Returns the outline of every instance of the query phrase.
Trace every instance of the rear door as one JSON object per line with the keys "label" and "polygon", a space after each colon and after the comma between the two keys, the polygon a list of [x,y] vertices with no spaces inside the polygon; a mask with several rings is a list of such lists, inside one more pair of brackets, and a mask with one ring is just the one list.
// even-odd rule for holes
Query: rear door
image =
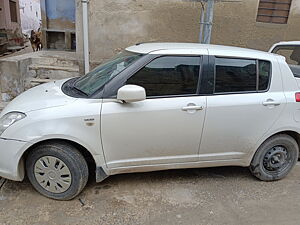
{"label": "rear door", "polygon": [[224,160],[241,159],[247,154],[270,128],[279,117],[286,103],[286,100],[282,90],[282,82],[280,76],[280,70],[277,63],[271,63],[270,61],[240,58],[215,57],[212,68],[214,72],[214,86],[211,95],[207,97],[207,108],[200,153],[200,160]]}

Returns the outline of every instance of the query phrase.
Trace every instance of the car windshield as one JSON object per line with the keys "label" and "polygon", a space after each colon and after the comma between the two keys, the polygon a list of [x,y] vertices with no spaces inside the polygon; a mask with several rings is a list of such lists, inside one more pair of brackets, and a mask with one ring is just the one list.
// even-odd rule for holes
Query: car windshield
{"label": "car windshield", "polygon": [[144,55],[127,51],[123,51],[110,60],[103,64],[102,64],[84,76],[78,79],[74,84],[74,88],[78,90],[88,96],[92,94],[97,90],[107,83],[108,81],[121,72],[136,61]]}

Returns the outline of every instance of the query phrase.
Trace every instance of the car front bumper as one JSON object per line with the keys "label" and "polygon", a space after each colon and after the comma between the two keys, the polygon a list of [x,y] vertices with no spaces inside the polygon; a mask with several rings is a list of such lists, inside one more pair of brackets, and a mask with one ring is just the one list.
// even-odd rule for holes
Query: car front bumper
{"label": "car front bumper", "polygon": [[24,167],[23,162],[24,161],[20,160],[28,144],[28,142],[27,142],[16,140],[0,138],[0,177],[1,177],[12,180],[18,181],[22,181],[24,178]]}

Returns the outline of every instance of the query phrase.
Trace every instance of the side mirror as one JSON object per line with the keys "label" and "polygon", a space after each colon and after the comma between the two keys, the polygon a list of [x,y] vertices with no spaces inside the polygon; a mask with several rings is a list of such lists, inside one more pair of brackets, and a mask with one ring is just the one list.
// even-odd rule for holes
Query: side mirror
{"label": "side mirror", "polygon": [[117,99],[122,101],[125,102],[133,102],[142,101],[146,99],[146,92],[144,88],[140,86],[136,85],[125,85],[119,89],[117,95]]}

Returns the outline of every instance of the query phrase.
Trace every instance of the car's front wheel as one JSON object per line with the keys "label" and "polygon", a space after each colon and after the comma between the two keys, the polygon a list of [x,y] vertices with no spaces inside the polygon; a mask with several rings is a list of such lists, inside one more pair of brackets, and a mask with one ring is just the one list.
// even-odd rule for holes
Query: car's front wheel
{"label": "car's front wheel", "polygon": [[26,159],[26,169],[27,175],[34,188],[43,195],[50,198],[58,200],[69,200],[75,197],[80,193],[87,183],[89,172],[87,162],[78,150],[70,144],[62,142],[50,142],[38,146],[29,153]]}
{"label": "car's front wheel", "polygon": [[265,181],[269,181],[278,180],[283,178],[289,173],[296,163],[298,159],[299,149],[298,145],[294,138],[288,135],[280,134],[281,135],[276,135],[270,138],[263,143],[259,148],[255,154],[253,158],[250,166],[250,170],[252,174],[261,180]]}

